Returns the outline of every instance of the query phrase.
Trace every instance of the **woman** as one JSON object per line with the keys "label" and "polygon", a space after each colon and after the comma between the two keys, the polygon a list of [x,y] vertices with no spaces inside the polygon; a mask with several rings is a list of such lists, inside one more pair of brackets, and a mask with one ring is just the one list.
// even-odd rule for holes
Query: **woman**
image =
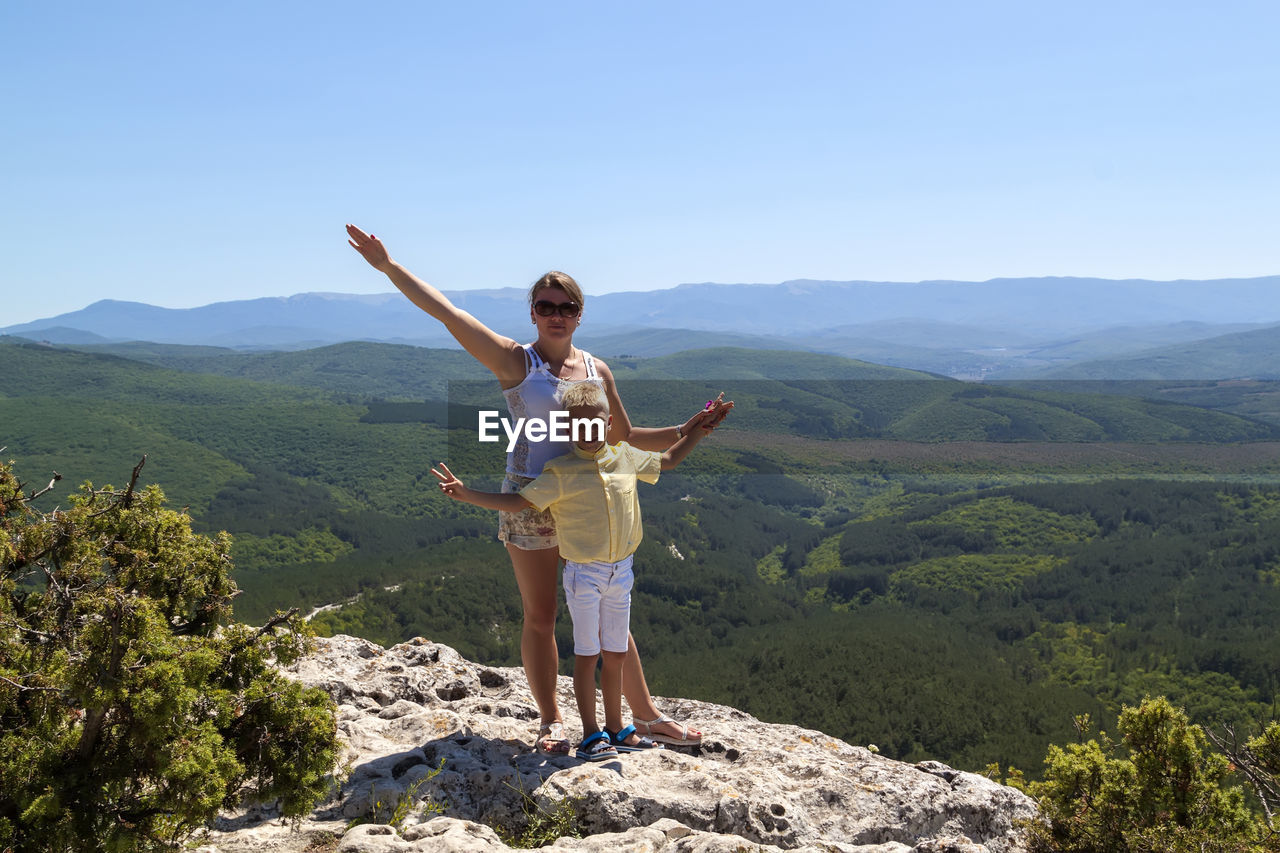
{"label": "woman", "polygon": [[[542,277],[530,290],[530,320],[537,329],[536,341],[525,346],[494,332],[468,313],[457,308],[441,292],[393,261],[379,239],[347,224],[350,245],[422,310],[441,322],[465,350],[496,375],[514,417],[546,417],[558,406],[556,392],[562,382],[592,379],[602,383],[614,417],[607,440],[611,443],[624,440],[641,449],[664,450],[693,428],[713,429],[733,405],[718,400],[680,425],[661,428],[632,427],[619,398],[612,373],[606,364],[572,345],[572,337],[582,320],[583,293],[571,276],[553,271]],[[541,719],[536,746],[545,752],[567,753],[570,749],[556,695],[559,660],[554,631],[557,605],[559,555],[551,514],[532,511],[500,515],[499,534],[509,553],[521,596],[524,616],[521,641],[521,660]],[[673,745],[698,745],[702,734],[669,718],[656,708],[647,686],[634,640],[629,635],[627,656],[623,671],[623,691],[632,709],[637,730],[654,740]],[[570,444],[522,440],[509,455],[502,492],[514,492],[539,474],[544,461],[568,450]]]}

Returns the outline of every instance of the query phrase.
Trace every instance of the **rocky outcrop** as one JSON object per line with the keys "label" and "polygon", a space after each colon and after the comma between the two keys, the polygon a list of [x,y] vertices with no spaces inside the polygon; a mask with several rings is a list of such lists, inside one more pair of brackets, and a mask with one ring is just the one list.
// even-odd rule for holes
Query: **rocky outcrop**
{"label": "rocky outcrop", "polygon": [[[500,834],[519,831],[540,814],[567,816],[586,830],[585,838],[560,838],[549,849],[568,851],[610,850],[713,853],[744,850],[840,851],[847,853],[1022,853],[1018,823],[1035,815],[1033,802],[1017,791],[932,761],[909,766],[809,729],[765,723],[733,708],[688,700],[659,700],[671,716],[690,721],[705,734],[701,748],[657,750],[589,764],[568,756],[546,756],[531,749],[538,716],[520,669],[486,667],[467,661],[449,647],[419,639],[387,649],[355,638],[341,636],[319,641],[318,648],[291,670],[295,679],[326,689],[339,705],[339,727],[347,748],[346,767],[330,801],[295,826],[285,825],[267,809],[223,816],[200,842],[203,853],[243,851],[507,851]],[[560,678],[560,700],[569,720],[574,707],[570,678]]]}

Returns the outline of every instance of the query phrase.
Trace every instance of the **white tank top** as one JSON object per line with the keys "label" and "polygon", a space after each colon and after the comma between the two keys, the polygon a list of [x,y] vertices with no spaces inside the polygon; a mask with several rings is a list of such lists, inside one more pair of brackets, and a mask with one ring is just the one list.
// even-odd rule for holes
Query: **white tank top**
{"label": "white tank top", "polygon": [[[528,374],[519,385],[503,391],[512,424],[519,418],[537,418],[548,422],[551,412],[560,410],[563,394],[568,386],[579,380],[564,380],[554,375],[531,343],[524,346]],[[507,454],[506,473],[527,477],[538,477],[547,461],[570,451],[573,442],[544,440],[531,443],[522,430],[512,451]],[[597,372],[593,358],[587,351],[579,350],[584,360],[587,373],[586,381],[602,382]]]}

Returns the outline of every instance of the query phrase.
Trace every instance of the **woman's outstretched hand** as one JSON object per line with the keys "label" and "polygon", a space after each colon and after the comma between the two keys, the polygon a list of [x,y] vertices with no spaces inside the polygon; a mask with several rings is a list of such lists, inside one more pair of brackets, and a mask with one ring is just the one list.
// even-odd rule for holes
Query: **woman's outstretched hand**
{"label": "woman's outstretched hand", "polygon": [[705,408],[706,418],[702,425],[704,429],[713,430],[725,419],[734,406],[734,401],[724,401],[724,393],[722,390],[714,400],[708,401]]}
{"label": "woman's outstretched hand", "polygon": [[697,428],[707,432],[713,430],[722,422],[734,405],[733,401],[724,401],[722,392],[713,400],[707,401],[703,409],[693,415],[682,427],[682,432],[687,435]]}
{"label": "woman's outstretched hand", "polygon": [[367,234],[357,227],[351,224],[347,224],[346,229],[349,236],[349,244],[364,257],[369,264],[380,271],[384,271],[392,262],[385,247],[373,234]]}

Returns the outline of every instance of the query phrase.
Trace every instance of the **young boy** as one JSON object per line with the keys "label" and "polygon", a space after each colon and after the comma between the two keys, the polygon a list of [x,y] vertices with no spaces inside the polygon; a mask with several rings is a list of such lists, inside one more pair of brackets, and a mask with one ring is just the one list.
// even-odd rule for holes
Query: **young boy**
{"label": "young boy", "polygon": [[[515,495],[480,492],[466,487],[443,463],[431,470],[448,496],[489,509],[517,512],[531,506],[541,511],[549,507],[556,523],[560,551],[564,559],[563,584],[573,624],[575,648],[574,687],[585,736],[577,748],[578,757],[591,761],[609,759],[619,753],[661,747],[649,738],[638,736],[633,725],[622,728],[621,700],[622,668],[627,648],[633,555],[643,535],[636,491],[637,479],[654,484],[662,471],[674,468],[703,436],[705,429],[692,429],[664,453],[637,450],[625,442],[607,446],[604,439],[611,420],[606,396],[597,382],[583,381],[568,388],[561,404],[569,412],[573,451],[546,462],[541,475]],[[595,701],[596,664],[603,651],[600,684],[605,710],[605,731],[597,725]]]}

